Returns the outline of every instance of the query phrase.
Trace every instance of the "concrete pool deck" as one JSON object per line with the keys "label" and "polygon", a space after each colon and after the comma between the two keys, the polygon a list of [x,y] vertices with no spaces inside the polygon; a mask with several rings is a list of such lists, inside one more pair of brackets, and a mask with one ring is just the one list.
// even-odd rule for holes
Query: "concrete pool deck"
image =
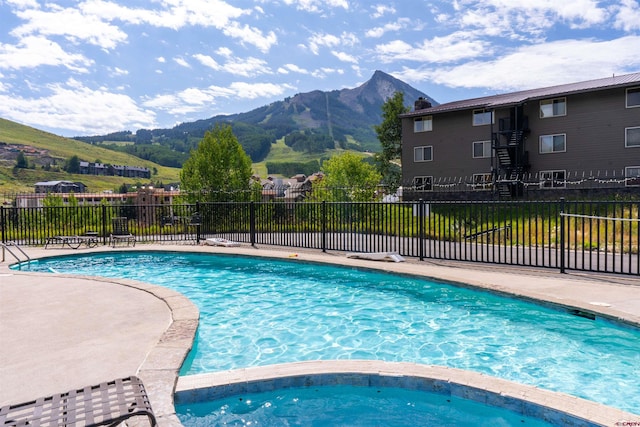
{"label": "concrete pool deck", "polygon": [[[198,310],[186,298],[168,289],[127,280],[102,279],[15,271],[7,268],[14,261],[7,253],[5,261],[0,263],[0,406],[136,374],[144,381],[154,410],[162,426],[180,425],[174,413],[172,398],[179,368],[191,345],[197,324]],[[421,276],[564,306],[640,326],[640,278],[624,276],[581,273],[561,274],[557,271],[471,263],[408,260],[401,263],[373,261],[345,257],[344,253],[324,253],[285,248],[220,247],[184,245],[139,245],[134,248],[117,248],[123,250],[195,251],[268,257],[360,267]],[[640,416],[633,416],[611,408],[601,407],[596,414],[588,401],[583,410],[603,425],[614,425],[618,422],[640,421]],[[76,250],[25,248],[31,258],[112,251],[109,247]],[[571,406],[580,409],[582,400],[571,398]],[[464,379],[464,371],[459,381],[474,381],[475,373]]]}

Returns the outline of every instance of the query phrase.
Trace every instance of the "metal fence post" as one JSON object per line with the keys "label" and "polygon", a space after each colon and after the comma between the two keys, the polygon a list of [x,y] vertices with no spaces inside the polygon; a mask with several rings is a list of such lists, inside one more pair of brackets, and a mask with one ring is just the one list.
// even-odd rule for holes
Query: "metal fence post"
{"label": "metal fence post", "polygon": [[326,252],[326,201],[322,201],[321,208],[321,244],[322,252]]}
{"label": "metal fence post", "polygon": [[196,209],[194,215],[196,215],[198,218],[196,225],[196,244],[198,245],[200,244],[201,236],[201,232],[202,216],[200,202],[196,200]]}
{"label": "metal fence post", "polygon": [[559,244],[560,252],[560,272],[565,274],[565,231],[566,233],[565,226],[565,216],[563,215],[565,212],[565,200],[563,196],[560,200],[560,213],[559,217],[560,225],[560,246]]}
{"label": "metal fence post", "polygon": [[251,246],[255,246],[256,238],[256,218],[255,205],[255,201],[251,201],[250,204],[250,236]]}
{"label": "metal fence post", "polygon": [[4,243],[5,241],[6,243],[6,225],[5,210],[4,206],[0,206],[0,221],[1,239],[0,241]]}
{"label": "metal fence post", "polygon": [[107,229],[106,222],[107,208],[106,204],[101,206],[102,215],[101,228],[102,228],[101,233],[103,242],[103,246],[107,244]]}
{"label": "metal fence post", "polygon": [[419,215],[418,221],[419,229],[418,234],[419,232],[419,257],[420,261],[424,261],[424,255],[425,233],[425,223],[424,225],[425,217],[425,201],[420,198],[419,203],[418,215]]}

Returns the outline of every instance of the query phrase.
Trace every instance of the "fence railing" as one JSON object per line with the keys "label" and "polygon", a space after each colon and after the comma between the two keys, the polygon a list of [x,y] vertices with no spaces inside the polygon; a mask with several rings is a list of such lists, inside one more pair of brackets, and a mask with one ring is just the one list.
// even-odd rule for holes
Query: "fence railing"
{"label": "fence railing", "polygon": [[139,242],[166,242],[199,243],[208,237],[217,237],[253,245],[264,245],[346,252],[393,252],[420,260],[431,259],[454,260],[549,268],[640,275],[638,202],[606,201],[559,201],[466,202],[456,201],[382,203],[378,202],[341,203],[335,202],[236,202],[169,205],[115,205],[24,208],[2,207],[0,211],[0,235],[2,242],[16,241],[19,245],[43,245],[53,236],[96,236],[102,245],[108,244],[113,218],[128,217],[129,230]]}

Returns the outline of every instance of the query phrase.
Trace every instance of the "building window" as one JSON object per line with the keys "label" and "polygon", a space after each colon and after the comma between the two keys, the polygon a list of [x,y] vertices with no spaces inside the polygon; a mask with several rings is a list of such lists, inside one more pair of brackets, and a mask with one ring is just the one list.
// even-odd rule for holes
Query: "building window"
{"label": "building window", "polygon": [[640,107],[640,87],[635,87],[637,88],[631,88],[627,89],[626,94],[626,107],[629,108]]}
{"label": "building window", "polygon": [[492,188],[492,173],[485,173],[483,174],[473,174],[473,190],[488,190]]}
{"label": "building window", "polygon": [[477,141],[473,143],[473,158],[488,158],[492,156],[492,148],[491,141]]}
{"label": "building window", "polygon": [[432,187],[433,177],[431,176],[417,176],[413,178],[413,186],[416,191],[432,191]]}
{"label": "building window", "polygon": [[414,121],[414,133],[430,131],[432,130],[432,116],[426,116],[424,117],[415,118]]}
{"label": "building window", "polygon": [[540,188],[566,188],[566,171],[562,170],[551,170],[547,171],[540,171]]}
{"label": "building window", "polygon": [[421,162],[432,161],[432,146],[422,146],[418,147],[414,147],[414,161],[417,162]]}
{"label": "building window", "polygon": [[557,99],[546,100],[540,101],[540,118],[544,118],[560,116],[566,116],[566,98],[555,98]]}
{"label": "building window", "polygon": [[558,134],[556,135],[544,135],[540,136],[540,144],[539,151],[541,154],[562,152],[566,151],[566,134]]}
{"label": "building window", "polygon": [[625,128],[625,147],[627,148],[636,147],[640,147],[640,127]]}
{"label": "building window", "polygon": [[640,187],[640,166],[631,166],[625,168],[625,185],[628,186]]}
{"label": "building window", "polygon": [[492,111],[482,109],[473,110],[473,126],[477,126],[488,125],[493,123],[493,118],[494,116]]}

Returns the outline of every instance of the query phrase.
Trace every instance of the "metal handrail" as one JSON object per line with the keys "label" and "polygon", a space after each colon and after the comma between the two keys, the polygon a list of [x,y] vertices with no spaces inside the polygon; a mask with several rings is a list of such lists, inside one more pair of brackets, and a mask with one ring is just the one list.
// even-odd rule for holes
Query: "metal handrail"
{"label": "metal handrail", "polygon": [[467,235],[464,236],[465,239],[473,239],[486,234],[495,233],[500,231],[505,230],[509,233],[511,229],[511,225],[507,225],[502,227],[497,227],[490,229],[474,233]]}
{"label": "metal handrail", "polygon": [[11,246],[15,247],[19,251],[26,257],[27,261],[31,261],[31,259],[22,248],[12,241],[8,241],[7,243],[0,242],[0,245],[3,249],[2,261],[4,262],[5,260],[5,250],[9,252],[18,262],[23,262],[18,255],[17,255],[11,250]]}

